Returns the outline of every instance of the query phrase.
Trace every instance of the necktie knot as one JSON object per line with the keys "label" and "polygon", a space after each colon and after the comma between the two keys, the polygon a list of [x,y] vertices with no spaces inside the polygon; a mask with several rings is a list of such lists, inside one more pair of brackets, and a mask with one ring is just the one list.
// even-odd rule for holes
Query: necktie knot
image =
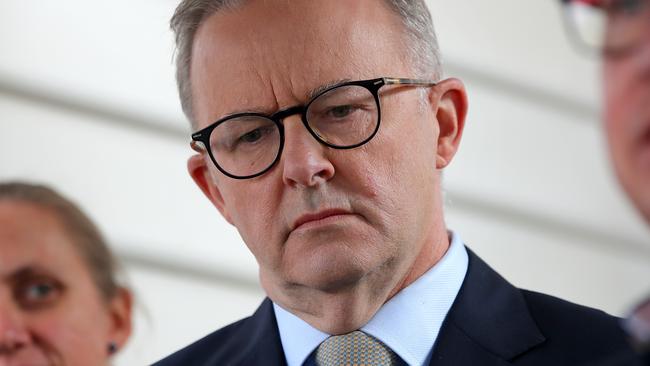
{"label": "necktie knot", "polygon": [[318,366],[389,366],[398,365],[399,357],[381,342],[373,337],[361,331],[354,331],[347,334],[330,337],[320,344],[316,351],[315,359]]}

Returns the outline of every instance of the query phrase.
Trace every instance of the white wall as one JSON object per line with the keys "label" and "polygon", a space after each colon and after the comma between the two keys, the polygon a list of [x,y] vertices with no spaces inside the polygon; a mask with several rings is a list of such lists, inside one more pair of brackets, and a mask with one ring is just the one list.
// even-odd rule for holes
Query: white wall
{"label": "white wall", "polygon": [[[173,77],[173,41],[167,23],[177,1],[168,0],[60,1],[5,0],[0,3],[0,179],[23,179],[47,182],[78,201],[102,227],[122,259],[139,300],[134,338],[117,360],[116,365],[146,364],[225,324],[251,313],[264,295],[257,284],[256,264],[239,238],[196,189],[184,170],[189,154],[189,130],[179,109]],[[620,192],[611,173],[599,121],[598,61],[576,54],[563,34],[559,5],[550,0],[434,0],[430,3],[446,64],[446,74],[464,79],[469,91],[470,111],[461,151],[445,176],[448,223],[463,236],[468,245],[516,285],[542,291],[619,314],[650,289],[650,234]]]}

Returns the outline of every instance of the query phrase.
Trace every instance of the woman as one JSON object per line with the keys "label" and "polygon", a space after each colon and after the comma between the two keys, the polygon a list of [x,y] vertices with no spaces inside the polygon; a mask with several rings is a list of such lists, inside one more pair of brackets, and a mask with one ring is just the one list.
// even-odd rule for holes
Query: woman
{"label": "woman", "polygon": [[19,183],[0,183],[0,365],[67,365],[72,366],[107,365],[111,356],[125,344],[131,332],[131,315],[132,297],[128,290],[118,285],[115,278],[116,265],[106,244],[95,226],[75,205],[49,188]]}

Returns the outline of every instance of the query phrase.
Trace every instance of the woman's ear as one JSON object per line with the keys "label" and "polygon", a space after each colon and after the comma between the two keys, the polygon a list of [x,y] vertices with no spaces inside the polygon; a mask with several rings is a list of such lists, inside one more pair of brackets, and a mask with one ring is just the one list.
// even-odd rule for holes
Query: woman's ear
{"label": "woman's ear", "polygon": [[133,297],[131,292],[125,288],[119,288],[115,296],[109,301],[108,308],[110,325],[108,338],[109,338],[107,346],[109,349],[109,353],[111,353],[122,348],[125,344],[132,332],[132,319]]}

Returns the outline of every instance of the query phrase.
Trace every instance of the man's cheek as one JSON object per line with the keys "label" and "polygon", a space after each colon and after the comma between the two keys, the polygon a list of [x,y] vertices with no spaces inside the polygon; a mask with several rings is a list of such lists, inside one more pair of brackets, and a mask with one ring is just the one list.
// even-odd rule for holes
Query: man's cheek
{"label": "man's cheek", "polygon": [[625,94],[626,89],[623,83],[623,78],[617,77],[616,68],[610,65],[606,70],[608,71],[606,75],[606,84],[604,89],[605,107],[604,113],[605,117],[605,123],[606,131],[610,140],[610,143],[614,143],[623,122],[624,117],[623,113],[628,107],[628,99]]}
{"label": "man's cheek", "polygon": [[607,62],[604,66],[604,74],[603,96],[605,100],[606,109],[611,109],[613,101],[618,97],[621,79],[617,76],[618,74],[616,65],[611,62]]}
{"label": "man's cheek", "polygon": [[242,236],[246,235],[246,238],[257,241],[267,239],[275,233],[277,229],[273,226],[278,215],[270,204],[261,199],[256,199],[253,195],[246,200],[241,200],[235,209],[237,212],[237,221],[242,232]]}

